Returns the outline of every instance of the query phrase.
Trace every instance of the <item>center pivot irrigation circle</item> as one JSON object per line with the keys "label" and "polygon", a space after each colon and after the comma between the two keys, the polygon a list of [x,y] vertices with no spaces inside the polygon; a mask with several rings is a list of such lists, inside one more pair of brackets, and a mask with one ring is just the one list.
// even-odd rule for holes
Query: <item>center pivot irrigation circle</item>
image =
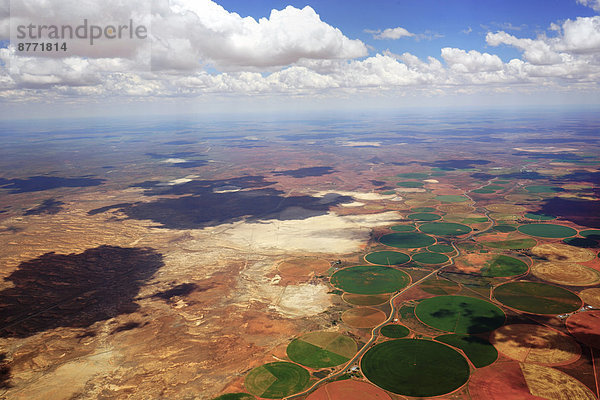
{"label": "center pivot irrigation circle", "polygon": [[493,292],[494,297],[503,304],[514,309],[533,314],[542,314],[547,315],[568,313],[578,310],[582,305],[582,301],[577,295],[563,288],[543,283],[535,282],[520,281],[507,283],[496,287]]}
{"label": "center pivot irrigation circle", "polygon": [[305,366],[316,369],[331,367],[339,365],[349,360],[357,352],[357,345],[351,338],[335,332],[311,332],[293,340],[287,347],[286,352],[289,358],[293,361]]}
{"label": "center pivot irrigation circle", "polygon": [[419,228],[422,232],[435,235],[450,236],[458,236],[466,234],[471,232],[473,230],[471,228],[465,225],[457,223],[441,222],[431,222],[422,224]]}
{"label": "center pivot irrigation circle", "polygon": [[438,296],[426,299],[420,302],[415,309],[416,316],[424,323],[432,327],[443,331],[466,334],[472,334],[486,332],[493,330],[503,325],[505,318],[504,312],[499,308],[490,302],[471,297],[446,295],[448,296]]}
{"label": "center pivot irrigation circle", "polygon": [[453,391],[459,388],[467,382],[470,372],[468,363],[462,355],[450,347],[434,341],[417,339],[399,339],[384,342],[375,346],[366,352],[361,361],[361,367],[362,371],[369,381],[384,389],[397,394],[418,397],[426,397],[442,395]]}
{"label": "center pivot irrigation circle", "polygon": [[413,232],[399,232],[382,236],[379,240],[382,244],[392,247],[401,248],[420,248],[429,246],[435,243],[436,241],[433,237],[421,233]]}
{"label": "center pivot irrigation circle", "polygon": [[551,238],[563,238],[573,236],[577,234],[577,231],[574,229],[566,226],[554,224],[542,223],[533,223],[519,226],[518,229],[521,233],[524,233],[534,237]]}
{"label": "center pivot irrigation circle", "polygon": [[582,306],[582,301],[576,294],[560,287],[538,282],[510,282],[499,286],[494,289],[494,298],[506,306],[521,311],[533,314],[543,314],[547,315],[568,313],[576,310]]}
{"label": "center pivot irrigation circle", "polygon": [[333,274],[330,280],[331,284],[345,292],[357,294],[373,294],[392,293],[405,287],[410,283],[410,277],[405,272],[389,267],[372,265],[374,266],[358,266],[342,269]]}
{"label": "center pivot irrigation circle", "polygon": [[259,397],[266,398],[275,399],[283,397],[299,392],[305,388],[309,382],[310,376],[309,372],[296,364],[287,362],[272,362],[255,368],[249,372],[245,379],[244,385],[249,392]]}

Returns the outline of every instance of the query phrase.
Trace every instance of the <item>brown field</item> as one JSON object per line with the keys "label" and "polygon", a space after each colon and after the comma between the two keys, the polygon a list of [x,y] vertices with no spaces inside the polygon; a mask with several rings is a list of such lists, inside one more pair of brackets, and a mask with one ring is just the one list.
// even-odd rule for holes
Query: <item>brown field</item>
{"label": "brown field", "polygon": [[600,288],[591,288],[583,290],[579,294],[579,295],[585,303],[590,305],[596,308],[600,308]]}
{"label": "brown field", "polygon": [[351,380],[344,380],[333,382],[321,387],[307,397],[306,400],[391,400],[391,397],[383,390],[366,382]]}
{"label": "brown field", "polygon": [[408,207],[433,207],[439,204],[439,201],[432,199],[412,199],[405,201],[405,203]]}
{"label": "brown field", "polygon": [[575,263],[570,263],[546,262],[532,266],[531,271],[535,276],[546,281],[558,284],[572,286],[592,286],[600,283],[600,272],[588,267],[583,266]]}
{"label": "brown field", "polygon": [[343,293],[342,299],[349,304],[353,305],[364,306],[380,305],[388,302],[390,298],[390,294],[366,295],[355,294],[349,293]]}
{"label": "brown field", "polygon": [[535,395],[546,399],[569,400],[595,400],[596,398],[590,390],[586,386],[576,379],[558,370],[551,368],[533,364],[521,363],[521,369],[529,388],[530,392]]}
{"label": "brown field", "polygon": [[586,312],[578,313],[569,317],[566,324],[569,331],[576,339],[588,345],[596,348],[600,348],[600,311],[590,311]]}
{"label": "brown field", "polygon": [[533,363],[547,365],[556,365],[572,363],[578,359],[581,355],[581,349],[577,343],[570,337],[552,329],[537,325],[521,324],[503,326],[492,333],[490,337],[490,341],[496,348],[500,352],[508,357],[521,362]]}
{"label": "brown field", "polygon": [[299,258],[293,258],[282,261],[277,268],[280,274],[284,277],[308,277],[325,273],[330,267],[330,263],[326,260],[315,258],[306,257],[306,258],[301,257]]}
{"label": "brown field", "polygon": [[373,308],[367,307],[358,307],[347,310],[343,313],[341,318],[343,322],[352,327],[357,328],[372,328],[378,325],[383,322],[386,318],[386,314],[382,311]]}
{"label": "brown field", "polygon": [[531,394],[527,382],[524,377],[518,362],[497,362],[487,367],[476,370],[475,374],[471,378],[469,382],[469,390],[472,400],[542,400],[542,398]]}
{"label": "brown field", "polygon": [[467,253],[454,260],[456,268],[463,272],[470,273],[475,273],[480,271],[485,265],[495,254],[489,253],[479,254],[481,253]]}
{"label": "brown field", "polygon": [[592,251],[585,249],[558,243],[545,243],[532,248],[531,252],[538,257],[547,259],[548,261],[563,262],[585,262],[594,259],[596,255]]}
{"label": "brown field", "polygon": [[474,209],[472,206],[464,204],[443,204],[439,206],[438,207],[439,210],[448,213],[471,213]]}

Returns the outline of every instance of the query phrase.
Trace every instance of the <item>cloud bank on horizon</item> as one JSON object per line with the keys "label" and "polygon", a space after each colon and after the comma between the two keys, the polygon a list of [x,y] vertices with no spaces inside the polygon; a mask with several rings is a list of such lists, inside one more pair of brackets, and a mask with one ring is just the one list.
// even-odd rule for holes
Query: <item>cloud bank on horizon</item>
{"label": "cloud bank on horizon", "polygon": [[[397,54],[381,46],[390,41],[427,39],[426,33],[411,32],[402,26],[359,29],[370,34],[373,43],[349,37],[339,28],[326,23],[310,5],[299,9],[290,5],[263,18],[243,17],[211,0],[154,0],[151,9],[145,0],[68,1],[54,0],[49,11],[46,0],[14,0],[12,9],[8,0],[0,1],[0,102],[15,102],[108,97],[161,98],[231,95],[328,95],[383,92],[432,95],[464,93],[523,92],[550,90],[557,92],[596,91],[600,80],[600,15],[556,20],[533,37],[525,37],[503,30],[489,31],[484,35],[484,47],[476,50],[444,45],[436,56],[419,57],[408,52]],[[80,24],[82,15],[92,15],[96,23],[108,24],[129,19],[146,21],[151,28],[148,40],[151,47],[111,42],[88,49],[84,54],[62,57],[58,54],[41,56],[19,53],[9,42],[12,24],[34,19],[42,10],[50,12],[49,18],[57,24]],[[495,52],[506,46],[516,51],[520,56],[506,60]],[[572,0],[596,11],[600,11],[600,0]],[[464,26],[463,34],[471,34],[471,27]],[[16,1],[23,7],[14,7]]]}

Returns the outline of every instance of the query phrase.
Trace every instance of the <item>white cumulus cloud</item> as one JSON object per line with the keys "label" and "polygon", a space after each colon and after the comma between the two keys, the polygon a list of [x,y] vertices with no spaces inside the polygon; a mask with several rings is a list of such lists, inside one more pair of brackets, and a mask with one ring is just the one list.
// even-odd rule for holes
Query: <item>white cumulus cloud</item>
{"label": "white cumulus cloud", "polygon": [[396,40],[405,37],[412,37],[416,35],[410,32],[404,28],[400,27],[394,28],[388,28],[382,31],[380,30],[365,30],[365,32],[372,34],[373,38],[381,40],[386,39]]}

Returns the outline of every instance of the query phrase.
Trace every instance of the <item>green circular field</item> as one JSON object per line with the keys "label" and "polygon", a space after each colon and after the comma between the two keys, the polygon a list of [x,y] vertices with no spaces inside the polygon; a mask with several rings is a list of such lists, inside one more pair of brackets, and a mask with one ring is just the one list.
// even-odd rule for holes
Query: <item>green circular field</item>
{"label": "green circular field", "polygon": [[415,213],[426,213],[435,212],[436,210],[435,208],[431,207],[416,207],[411,209],[411,211]]}
{"label": "green circular field", "polygon": [[581,299],[575,294],[563,288],[543,283],[535,282],[511,282],[496,287],[493,292],[494,297],[503,304],[514,309],[535,314],[560,314],[572,312],[580,308],[582,304]]}
{"label": "green circular field", "polygon": [[255,398],[254,396],[247,393],[229,393],[217,397],[212,400],[254,400]]}
{"label": "green circular field", "polygon": [[424,183],[420,182],[408,181],[404,181],[406,182],[400,182],[396,183],[397,186],[407,188],[420,188],[424,186]]}
{"label": "green circular field", "polygon": [[431,245],[435,243],[435,239],[428,235],[421,233],[413,232],[399,232],[382,236],[379,240],[382,244],[393,247],[400,248],[420,248],[425,247]]}
{"label": "green circular field", "polygon": [[415,226],[413,225],[396,225],[389,228],[392,230],[398,232],[412,232],[415,230]]}
{"label": "green circular field", "polygon": [[410,277],[404,272],[393,268],[381,266],[356,266],[340,270],[333,274],[330,280],[331,284],[345,292],[359,294],[373,294],[392,293],[407,286],[410,282]]}
{"label": "green circular field", "polygon": [[425,173],[401,173],[396,175],[397,177],[409,179],[424,179],[428,177],[429,175]]}
{"label": "green circular field", "polygon": [[580,235],[586,238],[588,238],[596,240],[600,240],[600,230],[592,229],[590,230],[585,230],[580,232]]}
{"label": "green circular field", "polygon": [[493,277],[506,277],[518,275],[526,273],[528,271],[528,267],[526,263],[518,259],[503,255],[498,255],[489,262],[481,271],[482,276]]}
{"label": "green circular field", "polygon": [[396,265],[403,264],[409,261],[410,257],[404,253],[393,251],[376,251],[368,254],[364,257],[366,261],[373,264],[384,265]]}
{"label": "green circular field", "polygon": [[502,310],[490,302],[471,297],[463,296],[439,296],[423,300],[415,307],[415,315],[424,323],[434,328],[449,332],[467,334],[472,334],[486,332],[496,329],[504,323],[505,319],[505,315]]}
{"label": "green circular field", "polygon": [[523,215],[529,219],[540,221],[556,220],[556,217],[551,215],[539,213],[527,213]]}
{"label": "green circular field", "polygon": [[288,362],[273,362],[258,367],[251,370],[245,378],[244,385],[249,392],[259,397],[265,398],[276,399],[300,392],[307,386],[310,378],[309,372],[296,364]]}
{"label": "green circular field", "polygon": [[469,200],[468,198],[460,195],[439,195],[434,198],[444,203],[456,203],[465,202]]}
{"label": "green circular field", "polygon": [[422,224],[419,228],[422,232],[435,235],[450,236],[458,236],[466,234],[471,232],[473,230],[471,228],[465,225],[457,223],[439,222],[431,222]]}
{"label": "green circular field", "polygon": [[412,214],[411,214],[406,217],[413,220],[428,221],[435,221],[441,219],[441,216],[437,214],[429,213],[416,213]]}
{"label": "green circular field", "polygon": [[454,247],[450,245],[440,244],[437,244],[427,247],[428,250],[433,252],[442,253],[450,253],[454,251]]}
{"label": "green circular field", "polygon": [[509,225],[497,225],[493,227],[493,231],[494,230],[498,232],[505,233],[516,231],[517,228],[513,226]]}
{"label": "green circular field", "polygon": [[355,355],[357,350],[357,345],[351,338],[335,332],[311,332],[293,340],[287,347],[286,352],[289,358],[293,361],[300,364],[314,369],[318,369],[336,366],[342,364],[347,361]]}
{"label": "green circular field", "polygon": [[463,351],[468,358],[476,368],[484,367],[493,363],[498,357],[498,353],[494,346],[486,340],[476,336],[456,334],[449,334],[436,337],[435,340],[448,344]]}
{"label": "green circular field", "polygon": [[380,331],[383,336],[390,338],[394,338],[394,339],[406,337],[410,332],[408,328],[402,325],[389,324],[382,327]]}
{"label": "green circular field", "polygon": [[563,240],[563,242],[569,245],[577,247],[588,248],[593,248],[598,247],[598,241],[588,237],[589,238],[583,237],[585,238],[575,237],[571,237]]}
{"label": "green circular field", "polygon": [[523,225],[519,226],[518,230],[522,233],[537,237],[548,238],[563,238],[573,236],[577,234],[577,231],[574,229],[566,226],[554,224],[538,223],[533,223],[531,224]]}
{"label": "green circular field", "polygon": [[546,185],[531,185],[533,186],[528,186],[525,188],[528,192],[533,193],[554,193],[558,192],[563,191],[563,189],[559,187],[550,186]]}
{"label": "green circular field", "polygon": [[412,256],[413,261],[418,262],[424,264],[441,264],[448,261],[449,257],[443,254],[430,252],[424,252],[422,253],[417,253]]}
{"label": "green circular field", "polygon": [[441,395],[454,391],[466,383],[470,375],[469,364],[462,355],[450,347],[440,343],[428,340],[412,339],[397,339],[378,344],[366,352],[361,361],[361,369],[367,379],[376,385],[384,389],[397,394],[415,397],[428,397]]}

